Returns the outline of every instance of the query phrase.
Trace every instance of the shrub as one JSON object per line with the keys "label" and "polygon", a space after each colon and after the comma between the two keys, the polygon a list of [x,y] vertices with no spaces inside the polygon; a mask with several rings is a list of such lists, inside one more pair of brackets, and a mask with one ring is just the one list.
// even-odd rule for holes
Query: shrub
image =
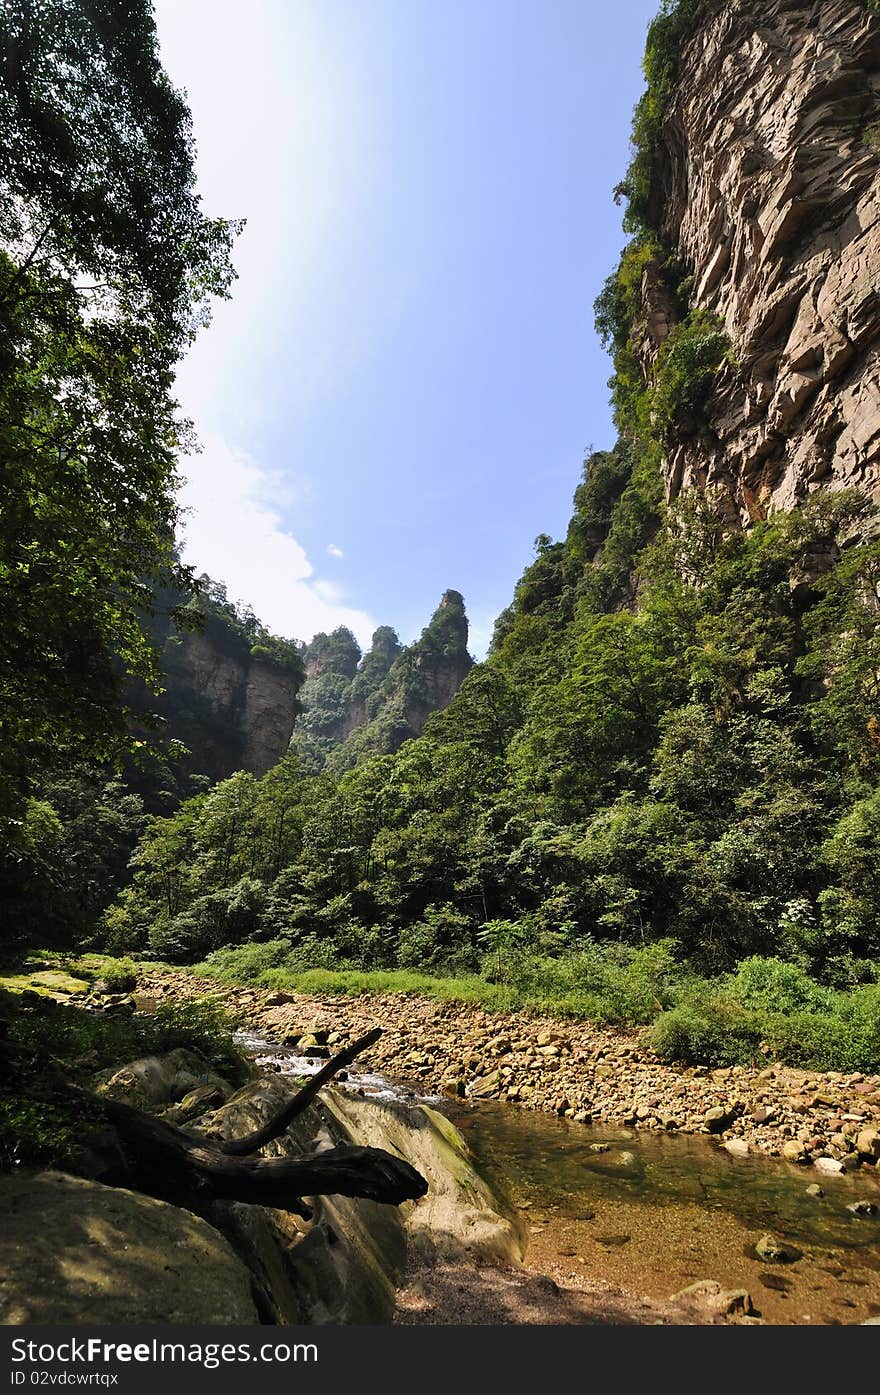
{"label": "shrub", "polygon": [[229,946],[212,952],[197,969],[205,970],[226,983],[247,982],[257,980],[268,970],[280,967],[284,964],[291,950],[292,941],[280,938],[262,943],[253,943],[235,947]]}
{"label": "shrub", "polygon": [[749,1063],[758,1057],[762,1035],[759,1019],[729,995],[716,993],[701,999],[693,996],[660,1015],[645,1036],[649,1044],[663,1060],[718,1066]]}
{"label": "shrub", "polygon": [[[682,1003],[659,1017],[645,1037],[662,1059],[717,1066],[748,1063],[765,1053],[788,1064],[817,1070],[870,1071],[880,1069],[880,984],[869,985],[850,993],[833,993],[811,982],[801,971],[775,960],[745,960],[742,977],[733,974],[726,990],[707,982],[695,987]],[[772,997],[774,983],[778,989],[775,1003]]]}
{"label": "shrub", "polygon": [[729,991],[732,998],[747,1010],[768,1014],[777,1013],[787,1015],[803,1012],[820,1012],[829,1008],[833,995],[810,979],[797,965],[772,957],[753,956],[742,961],[729,981]]}
{"label": "shrub", "polygon": [[55,1058],[77,1079],[86,1080],[96,1070],[142,1056],[166,1052],[179,1047],[186,1047],[202,1055],[219,1069],[239,1070],[241,1062],[232,1040],[233,1022],[222,1008],[206,999],[184,1004],[162,1003],[154,1014],[129,1017],[114,1017],[68,1006],[37,1013],[17,1011],[10,1022],[10,1039],[28,1051]]}
{"label": "shrub", "polygon": [[103,962],[101,968],[101,977],[108,991],[112,993],[127,993],[136,987],[137,975],[135,966],[129,958],[115,959],[110,958]]}
{"label": "shrub", "polygon": [[648,396],[653,428],[661,440],[669,443],[684,420],[700,412],[723,362],[733,360],[730,340],[719,317],[701,309],[694,309],[681,324],[674,326],[658,353],[655,368],[655,383]]}
{"label": "shrub", "polygon": [[[787,1064],[804,1066],[819,1070],[852,1070],[870,1068],[864,1036],[855,1024],[829,1012],[823,1013],[798,1012],[794,1014],[772,1016],[765,1024],[764,1031],[773,1056]],[[877,1050],[875,1041],[874,1056],[876,1060]]]}

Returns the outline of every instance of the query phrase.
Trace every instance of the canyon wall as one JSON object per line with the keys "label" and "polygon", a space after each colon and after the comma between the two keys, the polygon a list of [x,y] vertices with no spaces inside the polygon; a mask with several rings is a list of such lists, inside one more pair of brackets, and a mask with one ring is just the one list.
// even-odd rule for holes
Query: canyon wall
{"label": "canyon wall", "polygon": [[247,645],[235,642],[220,621],[210,617],[201,633],[177,635],[167,641],[163,654],[167,687],[157,706],[165,722],[168,736],[181,740],[193,752],[186,762],[190,768],[218,780],[241,768],[261,777],[286,753],[298,709],[297,694],[302,676],[252,654]]}
{"label": "canyon wall", "polygon": [[[735,363],[724,364],[703,421],[667,450],[664,469],[668,499],[694,484],[719,490],[724,508],[744,526],[778,509],[790,509],[816,488],[856,487],[880,495],[880,18],[852,0],[717,0],[709,4],[682,54],[675,91],[663,118],[652,183],[652,221],[664,244],[692,278],[690,304],[718,314],[730,336]],[[677,314],[670,298],[650,266],[643,279],[640,356],[646,375]]]}

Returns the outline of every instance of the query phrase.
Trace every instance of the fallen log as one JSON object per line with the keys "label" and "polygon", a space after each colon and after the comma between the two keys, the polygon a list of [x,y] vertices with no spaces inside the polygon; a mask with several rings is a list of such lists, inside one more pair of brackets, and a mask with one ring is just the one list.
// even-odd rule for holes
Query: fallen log
{"label": "fallen log", "polygon": [[427,1181],[409,1163],[381,1149],[362,1147],[338,1147],[304,1159],[272,1158],[233,1158],[209,1141],[198,1138],[120,1101],[102,1100],[106,1115],[119,1136],[137,1189],[183,1205],[221,1200],[246,1202],[310,1215],[301,1197],[337,1194],[396,1205],[426,1195]]}
{"label": "fallen log", "polygon": [[65,1083],[65,1090],[99,1105],[118,1138],[126,1164],[126,1185],[195,1211],[215,1201],[237,1201],[283,1209],[309,1218],[312,1213],[301,1197],[337,1194],[395,1205],[424,1196],[428,1189],[426,1179],[404,1160],[380,1149],[354,1146],[334,1148],[304,1159],[247,1157],[284,1133],[333,1077],[379,1038],[382,1028],[375,1028],[338,1053],[261,1127],[240,1139],[214,1140],[193,1133],[111,1097],[95,1095]]}

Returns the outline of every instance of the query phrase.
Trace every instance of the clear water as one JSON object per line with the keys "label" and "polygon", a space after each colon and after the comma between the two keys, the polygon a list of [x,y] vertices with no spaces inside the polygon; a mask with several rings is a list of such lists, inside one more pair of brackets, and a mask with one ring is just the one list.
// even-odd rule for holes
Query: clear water
{"label": "clear water", "polygon": [[[880,1316],[880,1217],[867,1218],[850,1214],[846,1205],[863,1197],[880,1205],[880,1178],[873,1169],[848,1176],[821,1177],[811,1168],[799,1168],[760,1154],[734,1158],[709,1137],[591,1127],[493,1102],[451,1111],[482,1170],[528,1218],[530,1241],[527,1261],[563,1283],[600,1278],[614,1285],[662,1299],[700,1279],[716,1279],[726,1289],[747,1289],[764,1320],[776,1323],[858,1323]],[[801,1257],[790,1263],[765,1263],[756,1254],[755,1243],[769,1230]],[[819,1200],[807,1194],[806,1186],[818,1181],[825,1194]],[[608,1151],[592,1151],[604,1143]]]}
{"label": "clear water", "polygon": [[[444,1100],[441,1106],[463,1132],[480,1170],[525,1217],[529,1236],[527,1263],[564,1285],[599,1279],[617,1287],[663,1299],[700,1279],[716,1279],[726,1289],[749,1289],[756,1309],[769,1323],[860,1323],[880,1316],[880,1217],[853,1216],[846,1204],[864,1198],[880,1205],[880,1174],[872,1168],[849,1176],[825,1176],[756,1153],[734,1158],[709,1137],[587,1126],[490,1100],[468,1107]],[[316,1073],[325,1063],[244,1032],[238,1040],[259,1064],[299,1078]],[[372,1099],[439,1102],[402,1082],[354,1069],[340,1085]],[[795,1262],[770,1264],[760,1260],[754,1245],[768,1230],[800,1256]],[[817,1181],[824,1191],[822,1199],[808,1195],[806,1188]]]}

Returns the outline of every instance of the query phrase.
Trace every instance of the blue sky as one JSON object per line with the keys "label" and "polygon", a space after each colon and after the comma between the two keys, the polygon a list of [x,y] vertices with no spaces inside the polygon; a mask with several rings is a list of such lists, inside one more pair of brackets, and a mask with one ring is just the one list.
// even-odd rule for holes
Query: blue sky
{"label": "blue sky", "polygon": [[203,443],[202,454],[184,463],[185,558],[219,579],[277,632],[301,639],[344,622],[366,643],[376,623],[394,624],[405,641],[416,637],[447,587],[463,591],[472,624],[472,650],[483,654],[495,615],[508,603],[538,533],[563,534],[585,449],[609,445],[608,364],[592,328],[592,303],[624,240],[611,191],[626,167],[631,110],[640,92],[643,36],[659,0],[286,0],[155,0],[164,66],[188,94],[199,152],[199,183],[207,213],[248,219],[234,254],[239,279],[179,371],[179,396]]}

